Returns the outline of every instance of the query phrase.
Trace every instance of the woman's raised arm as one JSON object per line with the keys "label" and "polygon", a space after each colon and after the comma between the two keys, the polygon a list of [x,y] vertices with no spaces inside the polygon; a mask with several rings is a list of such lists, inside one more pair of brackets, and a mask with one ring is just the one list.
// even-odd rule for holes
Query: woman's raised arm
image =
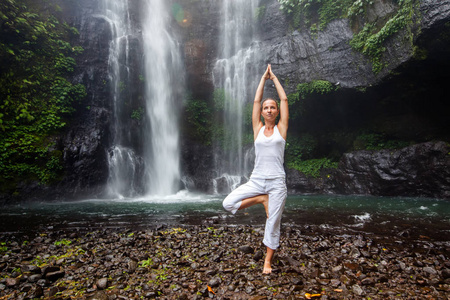
{"label": "woman's raised arm", "polygon": [[287,134],[289,116],[288,99],[284,90],[281,84],[278,79],[274,74],[272,71],[270,64],[268,68],[269,72],[269,78],[274,82],[280,101],[280,119],[277,126],[280,133],[282,137],[286,140]]}
{"label": "woman's raised arm", "polygon": [[254,138],[255,140],[263,124],[261,120],[261,103],[263,95],[264,89],[265,81],[270,78],[269,69],[270,71],[270,66],[269,64],[264,74],[261,79],[257,89],[256,92],[254,100],[252,115],[252,123],[254,134]]}

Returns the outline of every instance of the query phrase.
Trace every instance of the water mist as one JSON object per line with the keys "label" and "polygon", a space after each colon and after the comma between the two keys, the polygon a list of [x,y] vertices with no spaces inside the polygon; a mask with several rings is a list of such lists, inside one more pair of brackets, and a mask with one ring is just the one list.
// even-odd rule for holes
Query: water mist
{"label": "water mist", "polygon": [[168,195],[176,193],[180,188],[180,172],[178,118],[178,107],[181,103],[184,78],[184,67],[181,57],[179,44],[167,29],[169,17],[167,4],[166,0],[147,0],[145,10],[143,24],[144,68],[145,68],[147,115],[150,121],[150,132],[146,135],[145,150],[148,184],[147,195]]}
{"label": "water mist", "polygon": [[110,197],[131,197],[137,194],[139,188],[138,179],[138,170],[143,169],[143,161],[135,152],[131,146],[130,117],[127,112],[125,103],[130,96],[130,89],[125,88],[131,86],[130,57],[130,41],[133,35],[129,12],[128,1],[124,0],[117,0],[113,1],[105,0],[100,3],[101,15],[96,15],[108,22],[112,36],[110,44],[108,61],[109,67],[108,73],[109,77],[111,95],[113,104],[113,118],[114,118],[112,130],[113,140],[113,145],[108,151],[108,158],[109,174],[107,190]]}
{"label": "water mist", "polygon": [[243,113],[251,113],[251,106],[256,88],[265,66],[261,62],[259,46],[255,35],[257,23],[256,10],[260,0],[224,0],[222,6],[221,32],[219,49],[222,49],[214,68],[214,82],[216,89],[222,89],[224,97],[224,132],[223,136],[224,144],[222,157],[217,157],[216,162],[218,173],[218,178],[224,178],[229,190],[233,189],[241,183],[242,176],[248,176],[250,171],[246,151],[244,147],[244,126],[252,126],[248,124],[244,125],[244,118],[252,118]]}
{"label": "water mist", "polygon": [[[148,0],[143,2],[142,13],[142,33],[132,31],[127,0],[105,0],[103,4],[104,17],[110,24],[113,38],[110,44],[109,71],[111,90],[114,106],[113,145],[109,150],[109,171],[108,190],[110,197],[135,197],[145,195],[164,196],[176,193],[180,187],[179,136],[178,130],[179,104],[183,94],[184,82],[184,69],[178,43],[168,30],[170,18],[166,1],[162,0]],[[142,110],[137,113],[130,110],[130,103],[136,100],[132,92],[140,84],[144,84]],[[132,53],[134,59],[139,59],[137,66],[131,67],[129,62],[131,53],[129,45],[132,34],[139,42],[144,55]],[[140,128],[132,127],[132,113],[136,113],[140,119]],[[138,76],[140,82],[136,83]]]}

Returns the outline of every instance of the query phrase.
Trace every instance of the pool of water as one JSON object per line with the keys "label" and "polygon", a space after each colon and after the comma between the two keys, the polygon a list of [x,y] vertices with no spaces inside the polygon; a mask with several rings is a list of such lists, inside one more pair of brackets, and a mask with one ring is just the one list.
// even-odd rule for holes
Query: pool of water
{"label": "pool of water", "polygon": [[[21,234],[38,233],[45,230],[95,230],[103,228],[124,228],[138,230],[150,228],[215,224],[264,226],[265,214],[262,206],[255,206],[232,215],[223,210],[222,205],[223,195],[195,194],[183,191],[175,195],[166,197],[151,197],[128,199],[91,199],[67,202],[36,202],[2,207],[0,214],[1,234]],[[413,198],[392,198],[364,196],[309,195],[290,195],[287,199],[282,221],[283,227],[297,226],[306,230],[313,228],[320,228],[338,232],[349,231],[361,231],[370,233],[390,235],[394,234],[412,238],[426,237],[435,240],[449,240],[450,230],[450,201],[435,199]]]}

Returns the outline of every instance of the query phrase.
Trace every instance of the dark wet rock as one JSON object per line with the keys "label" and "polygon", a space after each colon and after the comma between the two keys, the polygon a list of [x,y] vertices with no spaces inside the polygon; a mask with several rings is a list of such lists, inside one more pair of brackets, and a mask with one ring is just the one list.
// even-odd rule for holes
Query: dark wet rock
{"label": "dark wet rock", "polygon": [[20,279],[18,278],[6,278],[6,286],[11,287],[13,287],[19,285],[20,281]]}
{"label": "dark wet rock", "polygon": [[353,245],[357,247],[362,248],[366,246],[366,242],[364,241],[360,238],[356,239],[353,243]]}
{"label": "dark wet rock", "polygon": [[250,247],[252,246],[245,245],[243,246],[241,246],[237,249],[240,251],[246,254],[253,254],[254,252],[254,248]]}
{"label": "dark wet rock", "polygon": [[419,267],[423,267],[424,265],[424,263],[420,260],[415,260],[414,263],[415,266]]}
{"label": "dark wet rock", "polygon": [[29,284],[24,284],[21,289],[22,292],[29,292],[33,287],[33,285]]}
{"label": "dark wet rock", "polygon": [[199,268],[199,264],[197,263],[193,263],[189,266],[194,270],[195,270]]}
{"label": "dark wet rock", "polygon": [[331,279],[330,282],[331,286],[336,288],[336,287],[340,286],[341,282],[340,280],[336,279]]}
{"label": "dark wet rock", "polygon": [[96,292],[94,292],[96,293],[87,299],[91,300],[108,300],[109,298],[107,294],[103,291],[98,291]]}
{"label": "dark wet rock", "polygon": [[361,280],[361,284],[364,285],[369,285],[371,286],[375,284],[375,282],[373,278],[369,277],[367,278],[365,278]]}
{"label": "dark wet rock", "polygon": [[[13,285],[7,286],[7,278],[13,273],[16,260],[23,261],[25,256],[30,261],[46,252],[46,257],[61,256],[61,247],[51,247],[55,240],[44,240],[9,257],[1,257],[7,265],[0,273],[0,298],[11,294],[16,299],[20,293],[39,298],[39,287],[46,298],[56,297],[58,293],[72,295],[82,290],[86,299],[116,299],[150,298],[176,299],[184,295],[189,299],[217,298],[228,299],[249,299],[257,297],[271,299],[288,299],[303,298],[306,293],[323,293],[323,299],[359,299],[363,298],[380,299],[400,297],[408,299],[419,295],[445,299],[450,279],[446,263],[448,259],[448,244],[428,239],[425,245],[421,241],[361,234],[355,236],[348,230],[345,235],[338,232],[321,235],[319,228],[311,227],[310,233],[302,234],[308,230],[291,229],[288,236],[282,235],[281,244],[273,263],[274,272],[269,276],[261,274],[263,261],[236,250],[243,245],[259,245],[262,237],[249,228],[214,228],[215,232],[225,233],[219,237],[212,235],[210,225],[185,228],[192,238],[180,248],[181,256],[177,256],[175,250],[167,245],[178,245],[181,234],[164,234],[146,235],[142,241],[140,232],[134,232],[131,242],[121,243],[120,232],[113,230],[96,232],[79,240],[73,239],[71,246],[75,248],[88,244],[93,251],[66,257],[68,264],[43,268],[42,272],[48,276],[57,271],[62,277],[50,280],[40,279],[36,284],[31,278],[42,274],[27,273]],[[370,258],[363,257],[353,258],[352,249],[362,250],[369,246],[380,250],[367,249],[371,254]],[[139,267],[133,272],[128,272],[131,259],[139,263],[146,260],[148,265]],[[301,258],[304,249],[315,249],[323,246],[322,251],[310,251],[307,259]],[[222,257],[218,263],[210,259],[215,254]],[[208,255],[198,257],[199,251],[207,251]],[[367,242],[362,248],[357,245],[359,240]],[[264,251],[264,247],[254,247],[255,252]],[[295,243],[295,247],[290,247],[290,242]]]}
{"label": "dark wet rock", "polygon": [[97,287],[99,290],[103,290],[107,288],[108,284],[108,279],[106,278],[102,278],[96,281],[98,282],[96,283]]}
{"label": "dark wet rock", "polygon": [[219,277],[215,277],[211,279],[208,283],[209,286],[212,287],[217,287],[221,284],[222,280]]}
{"label": "dark wet rock", "polygon": [[35,283],[38,285],[43,287],[48,285],[48,280],[44,279],[40,279]]}
{"label": "dark wet rock", "polygon": [[[419,195],[433,197],[445,198],[448,190],[448,182],[443,178],[448,178],[448,169],[449,159],[444,156],[444,152],[448,153],[449,147],[445,142],[437,142],[435,143],[427,143],[416,145],[392,152],[386,151],[377,153],[374,157],[384,157],[386,161],[381,161],[375,169],[378,174],[378,180],[372,175],[370,175],[373,181],[383,183],[388,183],[388,185],[384,184],[374,188],[379,190],[381,194],[388,195],[386,190],[390,184],[393,189],[390,193],[401,194],[408,194],[413,195],[413,191],[406,191],[414,185],[415,195]],[[395,169],[393,164],[400,164],[407,167]],[[426,191],[433,185],[435,185],[435,191]],[[438,179],[433,174],[439,174],[443,180]],[[391,170],[387,171],[388,167]]]}
{"label": "dark wet rock", "polygon": [[22,272],[36,273],[37,274],[41,273],[41,269],[37,266],[33,265],[22,265],[21,268]]}
{"label": "dark wet rock", "polygon": [[175,299],[179,300],[188,300],[189,298],[187,294],[183,294],[181,295]]}
{"label": "dark wet rock", "polygon": [[61,270],[53,272],[48,272],[45,276],[45,278],[51,282],[58,280],[60,278],[64,277],[65,273],[65,271],[64,270]]}
{"label": "dark wet rock", "polygon": [[361,255],[361,254],[357,248],[352,248],[350,252],[350,256],[354,259],[356,259],[360,257]]}
{"label": "dark wet rock", "polygon": [[354,293],[355,294],[359,296],[360,296],[364,295],[364,291],[360,286],[356,284],[357,285],[353,285],[352,288],[352,290]]}
{"label": "dark wet rock", "polygon": [[217,271],[215,270],[207,270],[205,273],[206,276],[213,276],[217,274]]}
{"label": "dark wet rock", "polygon": [[437,273],[436,269],[432,267],[425,267],[424,266],[423,271],[431,275],[436,275]]}
{"label": "dark wet rock", "polygon": [[42,275],[40,274],[34,274],[30,276],[29,275],[28,280],[29,282],[34,283],[38,281],[42,278]]}
{"label": "dark wet rock", "polygon": [[340,281],[346,285],[349,285],[351,283],[351,279],[347,276],[345,275],[341,275],[340,277]]}
{"label": "dark wet rock", "polygon": [[136,260],[130,259],[128,262],[128,269],[130,273],[131,271],[131,273],[135,272],[138,266],[138,262]]}
{"label": "dark wet rock", "polygon": [[257,261],[261,260],[264,256],[263,252],[261,250],[257,250],[259,251],[256,251],[253,257],[254,260]]}
{"label": "dark wet rock", "polygon": [[332,268],[332,272],[337,273],[341,271],[343,267],[341,266],[343,265],[339,265],[337,266],[336,266]]}
{"label": "dark wet rock", "polygon": [[43,276],[46,276],[48,273],[60,271],[61,270],[60,267],[52,266],[47,266],[42,269],[42,272]]}
{"label": "dark wet rock", "polygon": [[[450,151],[450,145],[442,141],[418,144],[401,149],[373,151],[366,150],[353,152],[344,154],[339,163],[338,168],[329,172],[325,175],[332,173],[331,177],[317,179],[306,176],[295,170],[287,170],[287,185],[293,190],[297,190],[303,193],[327,193],[350,194],[367,194],[383,196],[418,196],[440,198],[450,198],[450,159],[447,155]],[[398,234],[403,237],[408,237],[410,232],[406,230]]]}
{"label": "dark wet rock", "polygon": [[40,298],[43,296],[44,296],[44,292],[42,288],[43,287],[37,286],[33,286],[33,288],[27,293],[27,297],[31,299],[35,299]]}
{"label": "dark wet rock", "polygon": [[353,271],[358,270],[360,267],[360,265],[356,263],[348,262],[344,263],[344,266],[349,269]]}

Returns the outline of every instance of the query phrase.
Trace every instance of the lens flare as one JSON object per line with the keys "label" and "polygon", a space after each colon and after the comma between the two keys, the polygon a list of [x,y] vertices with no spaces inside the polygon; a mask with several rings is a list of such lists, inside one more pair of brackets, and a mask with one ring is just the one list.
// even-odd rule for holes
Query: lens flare
{"label": "lens flare", "polygon": [[184,15],[184,11],[181,5],[177,3],[174,3],[172,6],[172,14],[173,16],[176,20],[179,23],[183,21],[185,17]]}
{"label": "lens flare", "polygon": [[180,26],[185,27],[191,26],[190,25],[192,20],[192,16],[191,15],[188,11],[184,10],[182,6],[180,4],[176,3],[175,2],[172,6],[172,14],[173,16]]}

